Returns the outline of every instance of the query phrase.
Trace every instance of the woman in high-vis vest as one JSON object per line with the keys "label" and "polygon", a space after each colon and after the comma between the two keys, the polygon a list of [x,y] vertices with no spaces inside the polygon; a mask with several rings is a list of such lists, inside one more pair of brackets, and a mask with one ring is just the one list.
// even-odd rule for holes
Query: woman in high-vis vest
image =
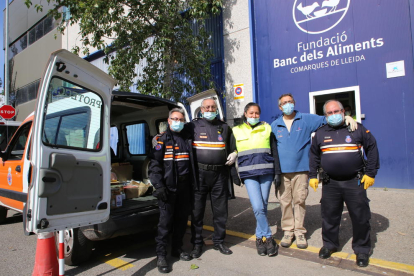
{"label": "woman in high-vis vest", "polygon": [[274,240],[269,225],[267,218],[267,207],[272,181],[275,181],[275,186],[280,180],[280,176],[281,172],[277,150],[276,140],[269,124],[264,121],[260,122],[260,116],[261,110],[259,105],[255,103],[250,103],[245,106],[243,118],[243,123],[233,128],[233,134],[235,138],[238,155],[238,173],[247,190],[257,222],[256,231],[256,244],[258,254],[262,256],[275,256],[278,252],[278,246]]}

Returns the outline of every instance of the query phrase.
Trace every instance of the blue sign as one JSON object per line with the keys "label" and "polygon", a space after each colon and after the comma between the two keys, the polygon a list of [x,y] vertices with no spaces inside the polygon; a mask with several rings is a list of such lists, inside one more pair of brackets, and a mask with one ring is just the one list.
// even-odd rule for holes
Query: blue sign
{"label": "blue sign", "polygon": [[[379,149],[381,166],[374,185],[381,187],[414,188],[414,120],[412,120],[412,111],[414,107],[414,96],[412,23],[410,11],[414,8],[409,0],[394,1],[318,0],[313,1],[297,0],[284,1],[274,0],[252,0],[254,23],[254,46],[256,90],[256,98],[262,109],[261,118],[270,123],[282,114],[277,106],[279,96],[286,93],[292,93],[296,101],[295,108],[307,114],[310,110],[309,93],[317,91],[326,91],[350,87],[359,87],[361,113],[366,116],[362,123],[376,137]],[[386,64],[404,60],[406,74],[402,77],[387,78]]]}

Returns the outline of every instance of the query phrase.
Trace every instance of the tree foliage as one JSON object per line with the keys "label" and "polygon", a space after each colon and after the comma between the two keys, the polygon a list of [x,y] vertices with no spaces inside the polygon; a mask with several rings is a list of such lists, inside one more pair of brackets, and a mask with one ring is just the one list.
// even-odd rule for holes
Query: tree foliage
{"label": "tree foliage", "polygon": [[[90,47],[105,51],[105,62],[109,64],[109,73],[118,80],[121,90],[127,90],[132,84],[137,84],[137,89],[140,93],[153,95],[176,100],[183,100],[183,91],[188,96],[212,86],[210,68],[211,50],[209,50],[209,36],[204,25],[204,20],[212,14],[216,14],[220,12],[222,5],[222,0],[86,0],[47,0],[54,7],[48,12],[57,19],[61,19],[58,28],[63,34],[67,25],[79,24],[81,46],[75,46],[72,51],[78,54],[88,55]],[[146,64],[138,77],[135,68],[138,63]],[[64,7],[68,8],[71,16],[66,16]],[[36,5],[34,9],[43,10],[43,5]],[[30,0],[25,0],[27,7],[31,6]],[[133,83],[134,78],[139,80]]]}

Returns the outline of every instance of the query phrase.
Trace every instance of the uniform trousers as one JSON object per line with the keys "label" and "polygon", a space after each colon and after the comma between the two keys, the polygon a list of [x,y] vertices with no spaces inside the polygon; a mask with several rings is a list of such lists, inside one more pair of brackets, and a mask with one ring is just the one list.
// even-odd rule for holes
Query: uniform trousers
{"label": "uniform trousers", "polygon": [[214,244],[223,244],[226,234],[226,225],[228,214],[228,168],[223,166],[223,167],[216,171],[199,169],[199,189],[193,192],[193,204],[191,228],[192,234],[192,243],[201,245],[204,243],[202,234],[204,214],[205,212],[207,196],[209,195],[213,214],[213,222],[214,232],[212,240]]}
{"label": "uniform trousers", "polygon": [[323,185],[322,192],[321,206],[322,222],[322,235],[324,247],[336,251],[339,247],[339,230],[344,203],[345,202],[352,222],[353,234],[352,247],[355,254],[363,253],[368,255],[371,249],[370,230],[370,222],[371,214],[367,194],[363,184],[358,185],[359,181],[355,179],[344,181],[338,181],[331,179],[327,183]]}
{"label": "uniform trousers", "polygon": [[158,226],[158,234],[156,238],[156,250],[157,256],[167,256],[168,235],[172,232],[172,248],[178,249],[182,247],[185,233],[189,216],[191,212],[191,192],[190,177],[187,175],[183,177],[180,176],[177,185],[177,192],[169,192],[167,201],[158,200],[160,215]]}

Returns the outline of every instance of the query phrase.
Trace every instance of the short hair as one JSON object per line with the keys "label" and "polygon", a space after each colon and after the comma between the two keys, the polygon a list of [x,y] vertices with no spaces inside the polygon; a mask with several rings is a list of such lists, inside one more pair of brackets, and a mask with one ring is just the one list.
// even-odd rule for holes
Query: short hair
{"label": "short hair", "polygon": [[202,100],[200,107],[204,107],[203,106],[204,101],[209,100],[213,100],[215,105],[216,105],[217,108],[218,106],[214,97],[208,97],[210,98],[206,98]]}
{"label": "short hair", "polygon": [[185,119],[185,113],[183,109],[181,108],[174,108],[170,110],[169,113],[169,118],[171,117],[172,113],[177,112],[181,113]]}
{"label": "short hair", "polygon": [[323,107],[323,113],[326,114],[326,105],[331,102],[337,102],[340,107],[341,111],[342,110],[344,109],[342,103],[340,101],[336,100],[329,100],[327,101],[326,101]]}
{"label": "short hair", "polygon": [[284,96],[288,96],[291,97],[294,103],[295,103],[295,101],[293,95],[290,93],[285,93],[287,94],[283,94],[279,97],[278,102],[279,107],[281,104],[281,98],[286,97]]}

